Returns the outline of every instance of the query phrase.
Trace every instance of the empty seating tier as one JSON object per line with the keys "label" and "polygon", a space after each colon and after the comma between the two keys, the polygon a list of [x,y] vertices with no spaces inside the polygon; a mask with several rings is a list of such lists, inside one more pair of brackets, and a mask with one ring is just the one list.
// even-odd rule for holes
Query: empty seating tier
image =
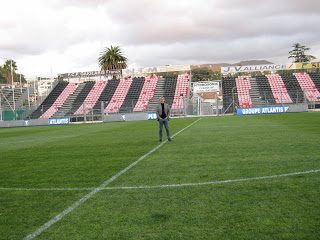
{"label": "empty seating tier", "polygon": [[320,91],[320,73],[309,73],[309,75],[311,78],[316,87],[317,87],[318,91]]}
{"label": "empty seating tier", "polygon": [[165,98],[165,102],[170,106],[172,105],[175,93],[175,90],[177,82],[177,77],[179,76],[175,75],[177,76],[169,76],[165,77],[164,86],[164,92],[163,97]]}
{"label": "empty seating tier", "polygon": [[176,86],[175,93],[172,105],[172,109],[183,109],[184,105],[184,101],[188,100],[187,99],[189,83],[190,74],[186,74],[182,75],[178,75],[177,82]]}
{"label": "empty seating tier", "polygon": [[293,102],[290,96],[287,91],[287,89],[280,75],[276,74],[269,74],[265,76],[268,78],[274,98],[276,103],[280,104],[281,103],[291,103]]}
{"label": "empty seating tier", "polygon": [[101,110],[101,104],[103,101],[104,105],[104,109],[110,101],[116,90],[119,84],[119,80],[113,79],[108,81],[106,86],[102,92],[95,106],[94,107],[95,110]]}
{"label": "empty seating tier", "polygon": [[310,102],[319,101],[320,101],[320,94],[316,86],[310,77],[309,74],[305,73],[294,73],[294,75],[296,78],[302,90],[305,91],[306,97]]}
{"label": "empty seating tier", "polygon": [[137,102],[136,103],[134,109],[134,111],[145,111],[149,101],[153,99],[154,94],[157,84],[159,77],[160,76],[154,76],[156,77],[150,76],[152,77],[146,77],[141,91]]}
{"label": "empty seating tier", "polygon": [[72,113],[74,114],[79,108],[83,103],[90,92],[95,83],[94,81],[88,81],[90,82],[85,82],[85,85],[75,100],[71,110]]}
{"label": "empty seating tier", "polygon": [[47,97],[42,103],[30,116],[31,119],[37,119],[45,112],[49,109],[60,95],[63,90],[65,89],[68,84],[67,82],[61,82],[63,83],[58,83],[56,86],[50,93]]}
{"label": "empty seating tier", "polygon": [[251,87],[250,76],[240,76],[235,79],[236,81],[237,90],[238,94],[239,106],[241,108],[246,108],[253,107],[251,99],[249,92],[251,89]]}
{"label": "empty seating tier", "polygon": [[56,100],[49,109],[40,116],[39,119],[46,119],[51,118],[54,114],[54,113],[58,111],[58,107],[59,109],[64,103],[69,96],[70,95],[74,93],[77,88],[78,84],[76,83],[69,83],[64,89]]}
{"label": "empty seating tier", "polygon": [[104,112],[107,113],[115,113],[119,111],[119,109],[122,105],[130,87],[132,83],[132,79],[130,78],[127,78],[118,80],[119,82],[119,84],[111,100],[108,105],[105,109]]}
{"label": "empty seating tier", "polygon": [[233,100],[235,101],[235,105],[239,105],[239,103],[238,98],[234,97],[238,93],[237,90],[235,79],[236,78],[230,77],[224,77],[222,80],[222,88],[223,102],[223,106],[226,111],[227,109],[227,112],[232,112],[232,110],[231,106],[233,102]]}
{"label": "empty seating tier", "polygon": [[271,103],[274,103],[275,101],[274,97],[272,93],[271,86],[270,87],[269,81],[267,77],[263,75],[264,76],[255,76],[258,87],[259,92],[261,99],[265,101],[268,106],[269,102]]}
{"label": "empty seating tier", "polygon": [[140,77],[139,78],[135,78],[131,79],[133,80],[128,92],[122,105],[119,110],[120,113],[132,112],[133,111],[135,106],[138,101],[140,94],[141,93],[145,82],[145,78],[144,77]]}
{"label": "empty seating tier", "polygon": [[[89,111],[89,109],[93,109],[93,108],[96,104],[102,92],[106,86],[107,85],[107,81],[96,81],[94,85],[89,93],[85,99],[84,102],[86,110],[86,115]],[[81,116],[84,112],[84,110],[83,103],[74,114],[77,115],[81,114]]]}

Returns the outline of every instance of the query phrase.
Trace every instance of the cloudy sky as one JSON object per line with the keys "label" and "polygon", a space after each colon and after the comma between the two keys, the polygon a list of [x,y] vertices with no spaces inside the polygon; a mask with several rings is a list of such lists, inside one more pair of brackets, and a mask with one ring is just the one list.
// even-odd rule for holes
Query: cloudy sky
{"label": "cloudy sky", "polygon": [[28,77],[39,76],[54,76],[58,73],[99,70],[97,59],[100,53],[106,46],[115,45],[121,46],[129,61],[128,68],[183,64],[194,64],[227,62],[232,63],[243,60],[264,59],[276,63],[288,63],[292,61],[287,58],[292,45],[298,42],[311,48],[307,53],[316,56],[320,62],[320,0],[267,0],[261,1],[251,0],[108,0],[11,0],[2,1],[0,11],[0,65],[7,58],[13,58],[17,63],[19,71]]}

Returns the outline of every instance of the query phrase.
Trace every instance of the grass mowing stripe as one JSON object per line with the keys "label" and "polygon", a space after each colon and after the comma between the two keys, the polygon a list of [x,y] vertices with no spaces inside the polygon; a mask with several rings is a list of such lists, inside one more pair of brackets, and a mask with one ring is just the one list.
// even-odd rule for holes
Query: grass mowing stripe
{"label": "grass mowing stripe", "polygon": [[[311,170],[303,172],[288,173],[284,174],[275,175],[258,177],[239,179],[227,180],[217,181],[194,183],[172,184],[163,185],[147,186],[141,186],[119,187],[100,187],[99,190],[103,190],[130,189],[146,189],[159,188],[180,187],[189,186],[210,185],[228,183],[238,182],[249,181],[275,178],[292,176],[299,175],[314,173],[320,172],[320,168],[319,170]],[[0,188],[0,190],[26,191],[78,191],[93,190],[96,188]]]}
{"label": "grass mowing stripe", "polygon": [[[141,157],[133,163],[106,181],[97,188],[96,188],[79,200],[59,214],[39,228],[35,231],[24,238],[26,240],[33,239],[47,229],[52,225],[60,220],[66,215],[68,214],[79,206],[85,202],[107,185],[129,170],[145,158],[162,146],[168,141],[166,140]],[[172,136],[172,138],[176,136],[183,131],[187,129],[200,120],[202,119],[200,118],[195,121]]]}
{"label": "grass mowing stripe", "polygon": [[[32,139],[20,141],[15,141],[11,142],[9,141],[8,143],[8,141],[0,143],[0,145],[9,144],[15,144],[20,143],[31,142],[35,140],[37,138],[33,139]],[[77,135],[73,135],[75,136],[71,136],[55,137],[46,137],[47,140],[56,139],[62,139],[66,138],[77,137]],[[79,134],[78,136],[80,136]]]}

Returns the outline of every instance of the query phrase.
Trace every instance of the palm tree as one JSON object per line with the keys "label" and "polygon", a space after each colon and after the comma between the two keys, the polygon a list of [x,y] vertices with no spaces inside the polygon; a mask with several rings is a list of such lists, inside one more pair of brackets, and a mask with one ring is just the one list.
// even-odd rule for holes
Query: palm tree
{"label": "palm tree", "polygon": [[1,74],[6,78],[8,83],[11,85],[14,83],[12,83],[11,68],[11,61],[12,61],[12,68],[13,78],[15,78],[16,72],[18,69],[17,70],[17,65],[15,61],[14,60],[10,60],[6,60],[5,64],[1,67],[0,68]]}
{"label": "palm tree", "polygon": [[[118,46],[114,46],[114,48],[111,44],[110,48],[106,47],[104,51],[102,51],[98,60],[99,61],[99,65],[102,71],[106,74],[108,70],[118,70],[125,69],[127,66],[127,59],[123,54],[121,48]],[[118,74],[114,74],[114,78]]]}

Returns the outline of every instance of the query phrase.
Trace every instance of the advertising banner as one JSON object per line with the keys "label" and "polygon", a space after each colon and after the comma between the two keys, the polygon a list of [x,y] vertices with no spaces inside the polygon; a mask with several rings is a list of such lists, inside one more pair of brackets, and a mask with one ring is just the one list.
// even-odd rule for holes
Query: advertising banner
{"label": "advertising banner", "polygon": [[272,71],[283,70],[304,69],[318,68],[320,67],[320,63],[318,62],[304,62],[302,63],[297,63],[279,64],[261,65],[241,66],[237,66],[221,67],[221,72],[222,74],[235,73],[244,72],[265,71]]}
{"label": "advertising banner", "polygon": [[287,69],[287,65],[285,64],[271,64],[267,65],[260,65],[242,66],[237,66],[221,67],[221,73],[225,74],[230,73],[246,72],[261,71],[266,71],[279,70],[283,70]]}
{"label": "advertising banner", "polygon": [[313,64],[310,62],[305,62],[303,63],[295,63],[295,69],[308,69],[313,68]]}
{"label": "advertising banner", "polygon": [[70,119],[68,118],[51,118],[53,119],[49,119],[49,125],[57,125],[68,124],[70,123]]}
{"label": "advertising banner", "polygon": [[156,113],[148,113],[148,120],[156,120],[157,118],[157,117]]}
{"label": "advertising banner", "polygon": [[190,71],[191,68],[190,65],[173,65],[169,66],[152,67],[142,68],[128,69],[124,69],[122,70],[122,74],[125,78],[127,76],[131,76],[155,73],[165,72],[180,71]]}
{"label": "advertising banner", "polygon": [[238,108],[237,111],[237,115],[249,115],[266,114],[283,113],[287,112],[289,108],[289,106],[276,106],[272,107],[266,107],[248,108]]}
{"label": "advertising banner", "polygon": [[206,82],[198,82],[193,84],[193,89],[194,93],[207,92],[219,92],[219,82],[217,81],[208,81]]}

